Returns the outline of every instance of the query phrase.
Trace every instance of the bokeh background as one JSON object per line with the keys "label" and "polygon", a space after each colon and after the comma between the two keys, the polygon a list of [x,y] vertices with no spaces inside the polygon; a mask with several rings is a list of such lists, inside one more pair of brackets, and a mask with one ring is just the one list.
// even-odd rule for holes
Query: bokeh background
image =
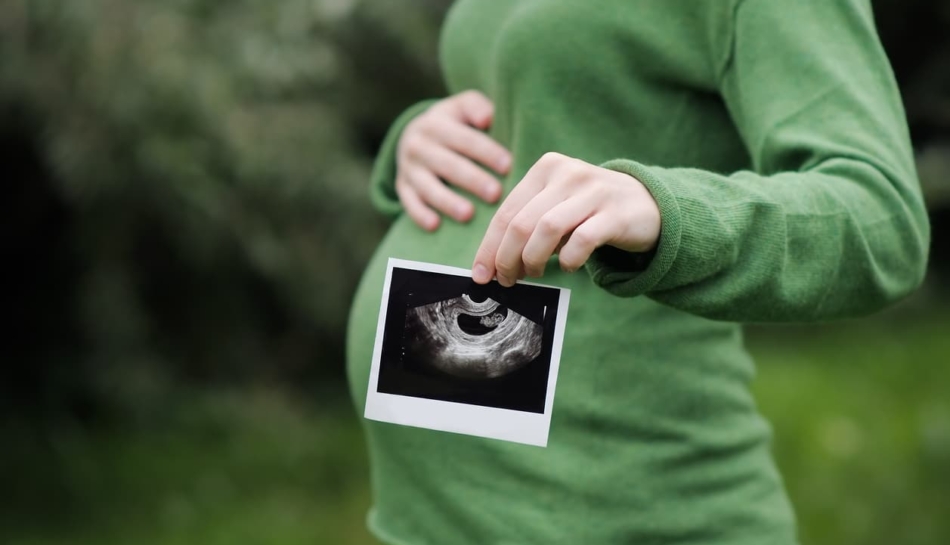
{"label": "bokeh background", "polygon": [[[448,0],[0,0],[0,153],[4,192],[0,205],[3,305],[7,313],[0,358],[0,544],[370,544],[363,520],[370,501],[363,438],[343,380],[343,337],[350,298],[363,266],[387,224],[370,210],[365,193],[372,158],[392,118],[417,99],[443,95],[436,63],[437,34]],[[934,226],[933,267],[923,290],[891,311],[866,319],[822,325],[749,328],[749,345],[761,364],[754,392],[775,430],[774,450],[799,514],[803,543],[847,545],[936,545],[950,542],[950,275],[947,266],[950,195],[950,4],[942,0],[882,0],[874,2],[880,31],[902,88]]]}

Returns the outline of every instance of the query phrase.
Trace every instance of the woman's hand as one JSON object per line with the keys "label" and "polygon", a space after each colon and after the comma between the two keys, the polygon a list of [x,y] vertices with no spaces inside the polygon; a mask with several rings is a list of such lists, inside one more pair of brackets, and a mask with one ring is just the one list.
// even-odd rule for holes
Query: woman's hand
{"label": "woman's hand", "polygon": [[400,138],[397,151],[397,172],[395,189],[406,212],[422,228],[431,231],[438,227],[441,213],[461,222],[469,221],[475,212],[471,202],[446,187],[446,183],[460,188],[488,202],[496,202],[502,191],[501,185],[495,178],[474,163],[478,162],[504,176],[511,166],[511,153],[483,132],[493,121],[494,107],[489,99],[477,91],[467,91],[441,100],[409,123]]}
{"label": "woman's hand", "polygon": [[595,249],[603,245],[610,245],[630,252],[644,252],[653,249],[658,241],[661,224],[659,206],[644,185],[629,175],[602,168],[556,153],[548,153],[537,161],[497,210],[477,252],[473,268],[473,279],[480,284],[488,283],[495,275],[500,284],[509,287],[525,276],[542,277],[547,260],[557,252],[561,268],[569,273],[579,269]]}

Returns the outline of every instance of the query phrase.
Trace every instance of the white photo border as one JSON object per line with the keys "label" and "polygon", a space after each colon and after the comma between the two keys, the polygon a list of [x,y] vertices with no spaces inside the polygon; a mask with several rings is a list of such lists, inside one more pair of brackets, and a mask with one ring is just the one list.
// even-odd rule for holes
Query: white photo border
{"label": "white photo border", "polygon": [[364,417],[371,420],[508,441],[543,447],[547,446],[570,294],[570,289],[534,283],[518,281],[518,283],[559,290],[559,295],[544,409],[544,414],[383,393],[377,391],[386,319],[388,308],[393,268],[398,268],[437,273],[471,278],[471,273],[467,269],[399,259],[389,258],[383,289],[364,413]]}

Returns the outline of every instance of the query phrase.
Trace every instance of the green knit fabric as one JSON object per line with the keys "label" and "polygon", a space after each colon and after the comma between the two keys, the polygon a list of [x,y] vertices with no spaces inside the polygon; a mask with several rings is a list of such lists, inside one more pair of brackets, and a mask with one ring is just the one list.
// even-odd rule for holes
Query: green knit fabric
{"label": "green knit fabric", "polygon": [[[795,544],[795,519],[769,452],[770,430],[757,411],[748,387],[755,367],[743,347],[740,322],[813,321],[868,314],[904,296],[920,284],[926,265],[929,231],[912,158],[903,109],[866,0],[599,0],[458,0],[447,17],[440,46],[441,65],[450,92],[478,88],[495,102],[496,118],[488,133],[514,152],[512,174],[501,179],[507,193],[544,152],[555,151],[628,174],[643,182],[661,206],[662,230],[658,248],[647,265],[596,253],[583,271],[566,275],[552,262],[543,281],[572,289],[549,443],[545,449],[366,420],[374,494],[369,526],[382,541],[395,545],[564,543]],[[469,268],[495,207],[477,202],[475,219],[465,225],[446,220],[435,233],[426,233],[401,214],[393,189],[395,146],[404,125],[432,101],[414,106],[395,123],[381,151],[371,181],[374,204],[397,218],[370,263],[354,300],[348,337],[348,369],[356,410],[363,411],[386,261],[390,256]]]}

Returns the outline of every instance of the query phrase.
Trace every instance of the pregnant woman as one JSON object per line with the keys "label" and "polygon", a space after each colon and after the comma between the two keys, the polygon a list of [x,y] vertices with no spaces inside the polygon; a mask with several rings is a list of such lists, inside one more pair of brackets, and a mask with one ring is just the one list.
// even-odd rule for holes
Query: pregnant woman
{"label": "pregnant woman", "polygon": [[373,533],[386,544],[796,544],[795,518],[769,451],[770,432],[748,389],[755,368],[743,345],[740,323],[817,321],[868,314],[914,291],[925,273],[929,233],[900,98],[866,0],[458,0],[447,15],[440,43],[440,61],[450,96],[417,104],[396,120],[379,154],[371,182],[374,205],[397,219],[366,270],[352,309],[348,343],[348,368],[355,404],[362,415],[387,258],[392,257],[470,268],[476,282],[512,285],[519,277],[544,275],[544,282],[572,289],[548,448],[366,421],[375,502],[368,521]]}

